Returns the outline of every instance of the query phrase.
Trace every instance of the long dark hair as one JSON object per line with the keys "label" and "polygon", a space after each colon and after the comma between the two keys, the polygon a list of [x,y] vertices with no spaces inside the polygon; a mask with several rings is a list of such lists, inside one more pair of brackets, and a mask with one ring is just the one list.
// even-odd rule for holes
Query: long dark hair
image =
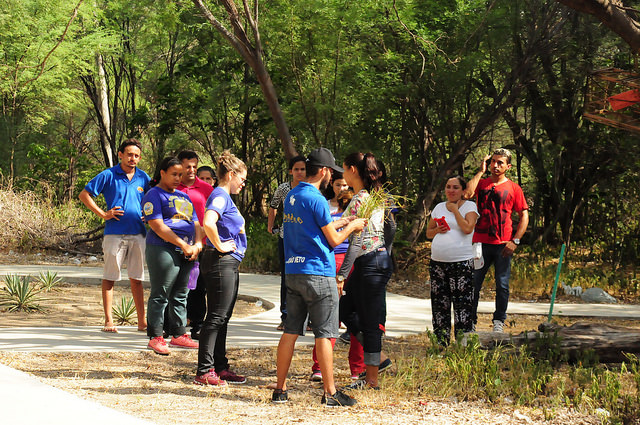
{"label": "long dark hair", "polygon": [[356,167],[359,176],[363,182],[364,188],[368,191],[381,188],[383,184],[381,180],[382,173],[378,165],[378,162],[373,154],[369,152],[363,155],[361,152],[356,152],[349,155],[345,158],[344,163],[347,166],[352,166]]}
{"label": "long dark hair", "polygon": [[333,199],[336,195],[333,189],[333,185],[335,181],[339,179],[343,179],[343,173],[336,171],[332,171],[332,177],[330,183],[327,187],[323,193],[323,194],[327,200],[329,200]]}
{"label": "long dark hair", "polygon": [[160,163],[156,169],[154,177],[150,182],[150,187],[156,186],[160,182],[161,176],[161,171],[166,171],[170,168],[174,166],[182,165],[181,161],[175,157],[165,157]]}

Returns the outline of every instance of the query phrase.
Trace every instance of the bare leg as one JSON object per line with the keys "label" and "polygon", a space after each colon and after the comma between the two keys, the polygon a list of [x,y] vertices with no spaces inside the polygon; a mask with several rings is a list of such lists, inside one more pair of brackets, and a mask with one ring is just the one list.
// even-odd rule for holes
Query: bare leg
{"label": "bare leg", "polygon": [[366,365],[366,382],[372,387],[377,387],[378,385],[378,370],[379,366],[378,365],[374,365],[372,366]]}
{"label": "bare leg", "polygon": [[315,338],[315,345],[319,364],[323,379],[323,385],[325,393],[332,395],[335,394],[336,390],[334,382],[333,365],[333,350],[330,339],[326,338]]}
{"label": "bare leg", "polygon": [[277,379],[276,388],[286,390],[286,386],[285,383],[292,358],[296,341],[299,335],[283,333],[278,344],[277,355]]}
{"label": "bare leg", "polygon": [[113,298],[113,293],[114,281],[102,279],[102,295],[103,305],[105,317],[104,331],[115,332],[115,326],[113,322],[112,310]]}
{"label": "bare leg", "polygon": [[141,280],[130,279],[131,291],[136,309],[137,315],[138,330],[142,331],[146,330],[147,324],[145,312],[145,306],[143,286]]}

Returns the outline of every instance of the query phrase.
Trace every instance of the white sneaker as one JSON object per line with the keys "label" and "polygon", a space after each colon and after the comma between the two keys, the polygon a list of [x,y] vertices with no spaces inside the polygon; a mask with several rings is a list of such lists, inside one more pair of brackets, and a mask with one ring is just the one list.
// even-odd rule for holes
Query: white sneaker
{"label": "white sneaker", "polygon": [[502,333],[504,332],[503,328],[504,326],[504,322],[499,320],[493,320],[493,332],[497,332]]}

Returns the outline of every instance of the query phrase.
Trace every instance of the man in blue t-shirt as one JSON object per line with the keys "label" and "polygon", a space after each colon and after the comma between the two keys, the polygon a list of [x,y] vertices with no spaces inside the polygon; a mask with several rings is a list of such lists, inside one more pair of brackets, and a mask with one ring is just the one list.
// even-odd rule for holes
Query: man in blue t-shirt
{"label": "man in blue t-shirt", "polygon": [[[141,201],[149,187],[150,177],[137,167],[141,154],[141,145],[136,139],[128,139],[121,144],[118,150],[119,164],[100,173],[89,182],[79,196],[80,200],[93,212],[105,221],[103,245],[104,259],[104,268],[102,284],[102,295],[105,317],[104,332],[117,332],[112,315],[113,290],[114,282],[121,279],[121,266],[126,263],[138,320],[138,330],[143,331],[147,326],[144,305],[144,297],[142,283],[144,275],[145,236],[146,232],[142,217]],[[94,199],[101,194],[105,197],[107,212],[98,206]]]}
{"label": "man in blue t-shirt", "polygon": [[[331,181],[331,169],[341,172],[331,152],[323,147],[311,152],[306,161],[306,179],[290,191],[284,201],[284,242],[288,313],[284,323],[284,332],[279,342],[277,356],[277,383],[272,398],[274,403],[282,403],[288,400],[285,382],[298,335],[304,335],[305,323],[308,314],[314,332],[317,355],[323,378],[324,393],[320,402],[329,406],[350,406],[356,404],[355,400],[335,388],[333,373],[333,353],[330,339],[338,337],[338,292],[333,248],[341,243],[354,231],[362,231],[366,223],[365,219],[351,219],[349,223],[332,220],[327,200],[321,193]],[[340,233],[335,229],[345,226]]]}

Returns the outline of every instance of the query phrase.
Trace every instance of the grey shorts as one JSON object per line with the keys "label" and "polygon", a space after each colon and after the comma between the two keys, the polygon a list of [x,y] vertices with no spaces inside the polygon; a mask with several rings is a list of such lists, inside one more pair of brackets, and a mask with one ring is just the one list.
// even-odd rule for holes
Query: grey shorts
{"label": "grey shorts", "polygon": [[287,274],[285,280],[287,288],[287,314],[284,324],[284,332],[290,334],[304,335],[306,318],[309,317],[315,338],[337,338],[339,333],[338,296],[335,278],[322,276],[298,274]]}
{"label": "grey shorts", "polygon": [[142,234],[134,235],[110,235],[104,235],[103,243],[104,261],[104,265],[103,280],[116,281],[121,280],[121,271],[122,267],[125,262],[127,266],[128,278],[136,280],[144,281],[145,238]]}

